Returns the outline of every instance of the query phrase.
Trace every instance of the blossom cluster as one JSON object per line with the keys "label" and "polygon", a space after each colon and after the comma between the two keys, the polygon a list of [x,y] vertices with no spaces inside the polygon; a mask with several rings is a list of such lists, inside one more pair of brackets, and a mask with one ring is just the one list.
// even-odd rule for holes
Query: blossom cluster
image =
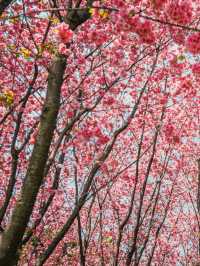
{"label": "blossom cluster", "polygon": [[56,36],[59,43],[59,45],[58,50],[60,54],[64,54],[67,55],[69,54],[69,50],[66,45],[69,44],[73,37],[73,32],[66,23],[62,22],[64,23],[60,23],[55,29]]}
{"label": "blossom cluster", "polygon": [[186,42],[186,46],[187,50],[193,54],[196,54],[200,53],[200,33],[192,33],[188,38]]}
{"label": "blossom cluster", "polygon": [[187,24],[191,22],[192,18],[192,8],[188,1],[186,2],[185,0],[184,2],[172,1],[168,7],[167,12],[169,18],[176,22],[180,24]]}

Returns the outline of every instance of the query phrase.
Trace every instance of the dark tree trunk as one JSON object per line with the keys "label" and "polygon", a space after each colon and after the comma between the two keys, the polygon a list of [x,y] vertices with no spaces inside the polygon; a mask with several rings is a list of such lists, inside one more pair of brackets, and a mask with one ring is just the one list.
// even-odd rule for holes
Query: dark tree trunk
{"label": "dark tree trunk", "polygon": [[49,149],[52,139],[60,104],[60,93],[63,80],[63,76],[66,65],[66,59],[62,56],[57,56],[54,60],[50,69],[48,80],[48,85],[46,99],[41,116],[39,132],[36,142],[29,164],[25,180],[20,197],[17,202],[13,212],[10,224],[7,230],[3,233],[0,248],[0,266],[7,266],[16,265],[15,261],[17,260],[17,251],[24,234],[36,200],[37,195],[43,179],[44,171],[48,157]]}

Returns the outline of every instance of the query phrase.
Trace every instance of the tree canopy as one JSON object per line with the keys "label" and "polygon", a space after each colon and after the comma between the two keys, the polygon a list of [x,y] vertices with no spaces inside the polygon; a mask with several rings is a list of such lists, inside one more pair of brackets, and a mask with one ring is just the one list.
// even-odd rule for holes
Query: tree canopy
{"label": "tree canopy", "polygon": [[200,0],[26,0],[12,1],[0,0],[0,171],[1,175],[0,190],[0,266],[30,266],[55,265],[90,266],[99,265],[103,266],[198,265],[200,261],[200,75]]}

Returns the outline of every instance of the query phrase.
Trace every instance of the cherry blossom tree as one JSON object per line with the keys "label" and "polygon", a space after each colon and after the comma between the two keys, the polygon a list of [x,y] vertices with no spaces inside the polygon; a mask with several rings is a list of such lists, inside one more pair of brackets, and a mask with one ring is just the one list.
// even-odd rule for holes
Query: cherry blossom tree
{"label": "cherry blossom tree", "polygon": [[200,118],[200,96],[199,92],[200,70],[199,56],[200,50],[199,1],[172,0],[95,0],[44,0],[38,1],[24,0],[15,2],[3,0],[0,3],[0,68],[0,138],[1,142],[0,151],[1,180],[0,193],[0,218],[1,228],[0,251],[0,266],[19,265],[103,265],[135,265],[195,265],[199,263],[200,249],[200,205],[200,168],[199,164],[200,156],[199,136]]}

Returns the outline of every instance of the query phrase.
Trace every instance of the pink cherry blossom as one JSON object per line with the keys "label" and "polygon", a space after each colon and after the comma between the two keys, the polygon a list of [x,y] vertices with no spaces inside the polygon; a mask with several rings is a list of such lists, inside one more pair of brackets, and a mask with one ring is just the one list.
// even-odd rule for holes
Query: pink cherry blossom
{"label": "pink cherry blossom", "polygon": [[61,42],[65,43],[65,44],[70,42],[73,36],[73,32],[69,29],[69,25],[67,25],[67,24],[63,22],[64,23],[60,23],[55,29],[58,35],[58,37]]}
{"label": "pink cherry blossom", "polygon": [[192,33],[192,35],[191,33],[187,39],[186,44],[186,46],[189,52],[193,53],[191,54],[196,54],[200,53],[200,33]]}

